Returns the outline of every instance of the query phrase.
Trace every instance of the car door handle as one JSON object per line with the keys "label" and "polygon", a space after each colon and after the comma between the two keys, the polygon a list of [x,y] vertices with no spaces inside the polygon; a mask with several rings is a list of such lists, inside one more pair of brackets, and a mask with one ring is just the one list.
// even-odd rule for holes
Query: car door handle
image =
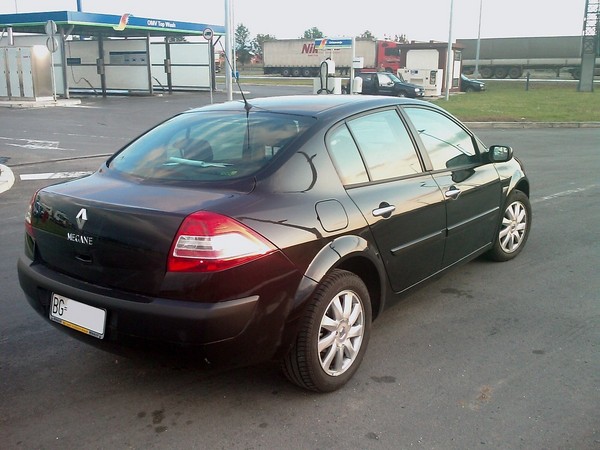
{"label": "car door handle", "polygon": [[461,190],[455,187],[456,186],[451,186],[445,193],[445,197],[451,199],[456,200],[459,196],[461,194]]}
{"label": "car door handle", "polygon": [[391,216],[391,213],[395,211],[395,206],[387,204],[388,203],[381,203],[378,208],[374,209],[372,212],[373,216],[379,217],[380,216],[387,218]]}

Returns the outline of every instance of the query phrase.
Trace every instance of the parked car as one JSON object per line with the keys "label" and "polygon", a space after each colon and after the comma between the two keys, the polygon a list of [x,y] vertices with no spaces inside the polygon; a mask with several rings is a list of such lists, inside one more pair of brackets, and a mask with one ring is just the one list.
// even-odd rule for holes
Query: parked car
{"label": "parked car", "polygon": [[[92,175],[43,188],[33,195],[25,220],[25,250],[18,262],[19,280],[29,302],[40,315],[60,329],[97,346],[114,349],[142,342],[192,348],[209,361],[249,364],[270,359],[281,360],[284,373],[298,386],[317,391],[332,391],[344,385],[357,370],[368,346],[372,320],[381,314],[395,297],[428,279],[484,253],[498,262],[512,259],[523,250],[532,224],[528,177],[508,145],[486,146],[462,124],[439,107],[422,101],[388,97],[333,95],[268,98],[218,104],[184,112],[160,124],[115,153]],[[67,219],[53,222],[45,212],[50,208]]]}
{"label": "parked car", "polygon": [[468,78],[468,77],[461,73],[461,79],[460,90],[463,92],[480,92],[485,91],[485,83],[481,81]]}
{"label": "parked car", "polygon": [[418,98],[423,97],[425,93],[424,88],[415,84],[409,83],[395,75],[389,72],[360,72],[355,75],[362,79],[362,94],[371,95],[384,95],[401,97]]}

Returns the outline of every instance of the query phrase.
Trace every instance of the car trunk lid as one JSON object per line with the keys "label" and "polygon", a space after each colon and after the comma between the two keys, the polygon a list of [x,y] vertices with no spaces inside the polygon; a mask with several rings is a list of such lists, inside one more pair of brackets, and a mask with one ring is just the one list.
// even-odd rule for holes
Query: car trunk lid
{"label": "car trunk lid", "polygon": [[243,192],[194,189],[177,186],[145,185],[96,173],[86,178],[45,188],[38,193],[35,199],[32,217],[32,225],[36,249],[36,259],[57,271],[96,285],[146,295],[157,295],[166,271],[167,258],[174,237],[181,223],[188,214],[214,206],[226,199]]}

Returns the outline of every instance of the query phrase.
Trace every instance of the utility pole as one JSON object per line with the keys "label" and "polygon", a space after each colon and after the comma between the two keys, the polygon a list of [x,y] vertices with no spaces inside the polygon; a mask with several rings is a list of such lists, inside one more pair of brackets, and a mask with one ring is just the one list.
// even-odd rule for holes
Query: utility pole
{"label": "utility pole", "polygon": [[594,84],[595,61],[597,56],[599,56],[600,24],[600,0],[586,0],[586,4],[582,37],[581,64],[580,77],[578,91],[583,92],[593,92]]}
{"label": "utility pole", "polygon": [[230,5],[230,0],[225,0],[225,37],[226,69],[225,74],[227,95],[227,99],[231,101],[233,97],[232,74],[233,69],[232,54],[232,18],[231,20],[232,15]]}

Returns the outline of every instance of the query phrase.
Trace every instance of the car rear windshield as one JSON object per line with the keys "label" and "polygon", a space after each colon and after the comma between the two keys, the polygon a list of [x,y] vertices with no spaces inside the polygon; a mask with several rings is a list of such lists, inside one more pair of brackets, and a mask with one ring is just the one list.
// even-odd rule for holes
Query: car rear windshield
{"label": "car rear windshield", "polygon": [[311,126],[315,119],[308,117],[258,111],[247,114],[235,112],[204,112],[184,113],[161,124],[134,141],[110,159],[108,165],[113,169],[143,179],[171,181],[219,181],[250,176],[269,164],[287,146]]}

